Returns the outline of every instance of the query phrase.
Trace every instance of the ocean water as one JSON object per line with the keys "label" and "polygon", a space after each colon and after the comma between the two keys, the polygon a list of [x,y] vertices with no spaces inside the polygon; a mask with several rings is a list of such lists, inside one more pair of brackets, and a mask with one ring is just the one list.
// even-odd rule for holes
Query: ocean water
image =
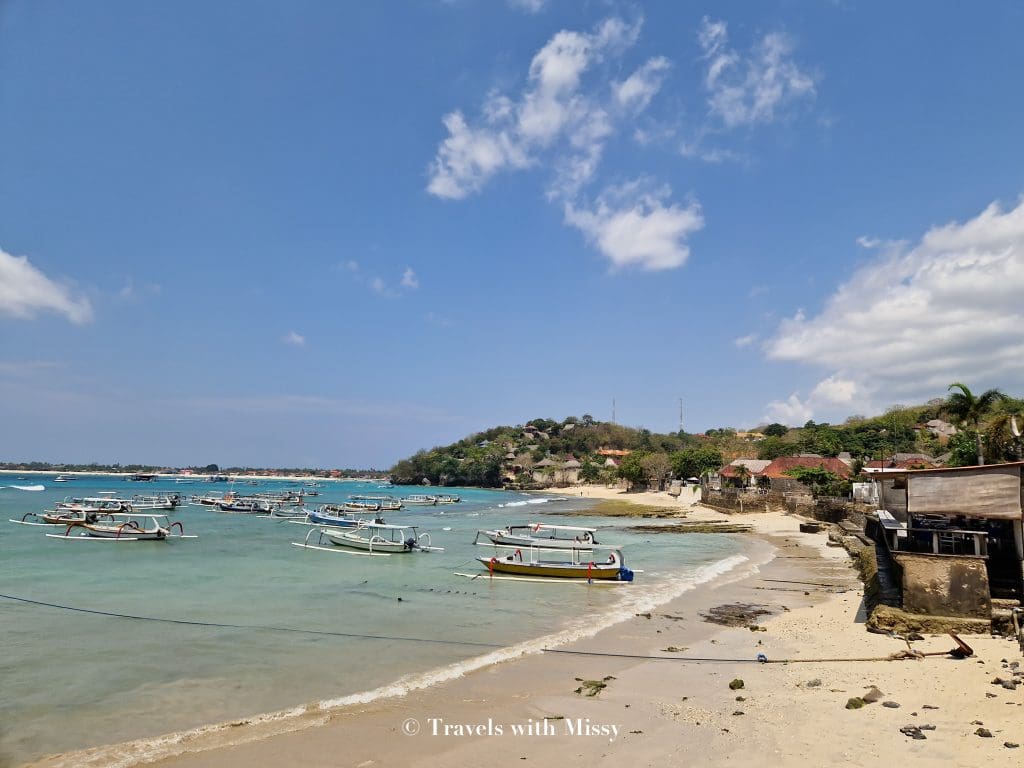
{"label": "ocean water", "polygon": [[[463,498],[461,504],[406,509],[387,514],[388,522],[421,527],[444,552],[372,558],[294,548],[310,529],[284,521],[221,513],[208,507],[182,507],[173,515],[196,540],[122,543],[64,542],[45,537],[50,528],[14,525],[6,520],[51,507],[59,499],[112,490],[122,497],[165,490],[190,494],[227,489],[227,483],[128,482],[107,477],[84,477],[53,485],[52,476],[27,474],[0,477],[0,558],[0,594],[94,611],[195,622],[240,625],[228,628],[121,618],[0,599],[0,765],[21,763],[54,752],[147,737],[319,701],[338,704],[423,685],[497,658],[587,634],[634,611],[644,610],[742,561],[740,542],[730,536],[647,534],[631,531],[629,521],[592,517],[559,517],[558,513],[586,509],[587,500],[472,489],[449,489]],[[638,571],[635,583],[618,587],[490,581],[475,558],[492,550],[471,544],[477,529],[535,521],[599,527],[599,540],[624,545],[626,565]],[[373,484],[323,481],[321,496],[307,499],[307,506],[343,500],[351,493],[417,494],[422,488],[377,489]],[[295,487],[283,481],[262,481],[257,489],[238,484],[237,492],[282,490]],[[39,483],[46,487],[40,492],[11,489]],[[483,574],[473,581],[456,572]]]}

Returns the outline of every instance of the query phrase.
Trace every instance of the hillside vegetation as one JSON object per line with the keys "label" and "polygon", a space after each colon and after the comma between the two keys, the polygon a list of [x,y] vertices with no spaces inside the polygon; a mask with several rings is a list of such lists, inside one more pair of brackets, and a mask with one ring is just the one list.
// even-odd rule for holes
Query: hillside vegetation
{"label": "hillside vegetation", "polygon": [[[832,457],[847,451],[859,463],[908,453],[929,455],[952,467],[975,464],[979,436],[986,463],[1014,460],[1021,456],[1021,440],[1013,434],[1011,416],[1018,415],[1017,423],[1024,428],[1024,400],[1000,395],[988,403],[976,423],[957,411],[956,391],[947,398],[939,398],[917,406],[896,406],[875,417],[851,416],[842,424],[808,422],[798,429],[774,423],[743,431],[725,427],[698,434],[682,432],[663,434],[592,419],[589,415],[558,420],[540,418],[516,426],[498,426],[469,436],[451,445],[424,450],[398,462],[390,471],[395,483],[496,487],[511,484],[523,487],[544,483],[558,484],[565,462],[579,461],[578,477],[581,482],[610,482],[620,479],[658,484],[670,479],[697,477],[737,458],[772,459],[806,453]],[[958,427],[952,435],[928,427],[928,422],[937,419]]]}

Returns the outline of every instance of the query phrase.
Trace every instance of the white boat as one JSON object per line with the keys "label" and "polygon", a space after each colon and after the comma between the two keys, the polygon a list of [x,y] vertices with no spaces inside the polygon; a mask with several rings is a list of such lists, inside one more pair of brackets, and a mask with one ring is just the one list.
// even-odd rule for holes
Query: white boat
{"label": "white boat", "polygon": [[458,503],[462,500],[458,495],[450,494],[440,494],[435,497],[438,504],[449,504]]}
{"label": "white boat", "polygon": [[198,538],[193,535],[185,535],[182,523],[169,521],[167,515],[154,513],[119,512],[110,514],[111,520],[93,523],[85,522],[69,524],[63,534],[46,533],[46,537],[71,541],[83,541],[87,540],[120,542],[135,541],[163,541],[174,538]]}
{"label": "white boat", "polygon": [[148,509],[173,511],[176,507],[182,503],[182,497],[180,493],[164,493],[162,494],[134,495],[129,502],[132,510],[146,510]]}
{"label": "white boat", "polygon": [[311,525],[330,526],[344,528],[354,528],[372,522],[383,524],[384,520],[379,514],[379,509],[346,509],[344,505],[333,505],[327,504],[307,513],[306,518],[306,523]]}
{"label": "white boat", "polygon": [[478,531],[474,543],[478,543],[481,536],[486,537],[492,544],[515,547],[551,549],[590,550],[601,544],[596,539],[597,529],[584,527],[531,523],[526,525],[510,526],[500,530]]}
{"label": "white boat", "polygon": [[55,477],[53,481],[54,482],[62,482],[60,483],[69,482],[71,478],[65,478],[64,476],[60,475],[56,477]]}
{"label": "white boat", "polygon": [[403,504],[408,506],[411,505],[428,505],[432,506],[437,504],[437,497],[432,495],[420,494],[415,494],[401,498],[403,503]]}
{"label": "white boat", "polygon": [[113,520],[112,513],[119,510],[112,509],[108,512],[97,511],[93,509],[64,507],[37,513],[33,512],[26,513],[21,519],[10,519],[9,522],[25,525],[40,526],[65,526],[82,523],[108,522]]}
{"label": "white boat", "polygon": [[372,502],[377,504],[381,510],[390,511],[396,511],[402,509],[402,501],[390,495],[382,494],[355,494],[348,497],[351,502]]}
{"label": "white boat", "polygon": [[[401,554],[417,551],[426,552],[443,551],[443,548],[432,547],[429,533],[419,533],[416,526],[403,526],[378,523],[367,523],[351,529],[345,529],[326,527],[320,529],[321,540],[325,538],[334,545],[372,554]],[[307,545],[312,530],[307,536]]]}

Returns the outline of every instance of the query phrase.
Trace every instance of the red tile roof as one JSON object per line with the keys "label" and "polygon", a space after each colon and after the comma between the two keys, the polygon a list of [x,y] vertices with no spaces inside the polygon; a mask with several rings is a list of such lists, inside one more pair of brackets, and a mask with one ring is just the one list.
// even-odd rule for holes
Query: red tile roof
{"label": "red tile roof", "polygon": [[781,478],[790,477],[785,473],[797,467],[803,467],[814,468],[821,467],[843,478],[849,477],[852,473],[851,468],[837,458],[801,457],[782,457],[775,459],[761,474],[770,478]]}

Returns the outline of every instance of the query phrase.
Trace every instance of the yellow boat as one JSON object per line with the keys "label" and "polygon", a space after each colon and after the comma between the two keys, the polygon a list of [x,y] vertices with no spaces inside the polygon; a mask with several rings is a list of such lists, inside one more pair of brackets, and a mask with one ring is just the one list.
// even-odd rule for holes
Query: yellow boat
{"label": "yellow boat", "polygon": [[[555,553],[549,549],[541,553],[528,549],[525,557],[522,549],[517,549],[509,555],[476,558],[491,572],[523,576],[550,578],[568,578],[590,580],[616,580],[629,582],[633,580],[633,572],[625,567],[620,549],[612,549],[606,559],[595,560],[591,552],[566,551],[562,560],[550,557]],[[540,560],[538,553],[544,558]]]}

